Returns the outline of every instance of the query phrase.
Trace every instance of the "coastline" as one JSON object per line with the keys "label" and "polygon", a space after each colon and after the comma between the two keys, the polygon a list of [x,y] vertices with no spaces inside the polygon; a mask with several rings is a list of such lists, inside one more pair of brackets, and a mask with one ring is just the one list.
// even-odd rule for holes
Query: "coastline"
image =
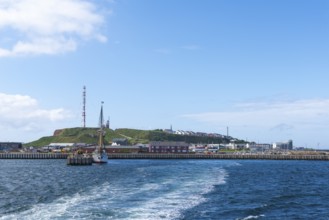
{"label": "coastline", "polygon": [[[269,154],[163,154],[141,153],[136,154],[128,153],[116,153],[114,154],[108,154],[109,160],[114,159],[221,159],[226,160],[230,159],[235,160],[316,160],[329,161],[329,155],[303,155]],[[0,159],[66,159],[71,154],[63,153],[0,153]]]}

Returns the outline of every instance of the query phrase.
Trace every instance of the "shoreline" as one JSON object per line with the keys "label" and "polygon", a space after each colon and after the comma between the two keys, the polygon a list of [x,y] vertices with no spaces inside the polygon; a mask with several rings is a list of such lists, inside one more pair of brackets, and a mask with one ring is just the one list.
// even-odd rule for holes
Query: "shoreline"
{"label": "shoreline", "polygon": [[[128,153],[117,153],[113,154],[108,154],[109,159],[212,159],[235,160],[314,160],[329,161],[329,155],[295,155],[273,154],[163,154],[141,153],[136,154]],[[71,154],[63,153],[0,153],[0,159],[66,159]]]}

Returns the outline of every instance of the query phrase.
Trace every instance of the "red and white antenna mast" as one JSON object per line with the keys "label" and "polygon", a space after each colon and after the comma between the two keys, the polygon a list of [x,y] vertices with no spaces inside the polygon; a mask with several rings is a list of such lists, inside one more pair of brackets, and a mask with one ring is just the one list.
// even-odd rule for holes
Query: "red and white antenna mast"
{"label": "red and white antenna mast", "polygon": [[86,86],[83,86],[83,100],[82,115],[82,121],[83,125],[81,126],[86,127]]}

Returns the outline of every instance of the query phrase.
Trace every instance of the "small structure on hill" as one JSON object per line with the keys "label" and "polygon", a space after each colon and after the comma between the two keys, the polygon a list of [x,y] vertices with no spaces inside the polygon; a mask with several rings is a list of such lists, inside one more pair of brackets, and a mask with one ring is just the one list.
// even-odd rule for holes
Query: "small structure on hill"
{"label": "small structure on hill", "polygon": [[128,145],[128,140],[125,138],[113,138],[112,140],[112,144],[113,146],[120,145]]}

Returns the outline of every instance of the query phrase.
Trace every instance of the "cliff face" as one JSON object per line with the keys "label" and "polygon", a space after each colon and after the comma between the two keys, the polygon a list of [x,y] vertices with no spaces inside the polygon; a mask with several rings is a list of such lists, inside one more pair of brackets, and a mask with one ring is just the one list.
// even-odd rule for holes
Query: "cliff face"
{"label": "cliff face", "polygon": [[55,129],[53,136],[59,136],[63,133],[64,129],[57,129],[56,131]]}

